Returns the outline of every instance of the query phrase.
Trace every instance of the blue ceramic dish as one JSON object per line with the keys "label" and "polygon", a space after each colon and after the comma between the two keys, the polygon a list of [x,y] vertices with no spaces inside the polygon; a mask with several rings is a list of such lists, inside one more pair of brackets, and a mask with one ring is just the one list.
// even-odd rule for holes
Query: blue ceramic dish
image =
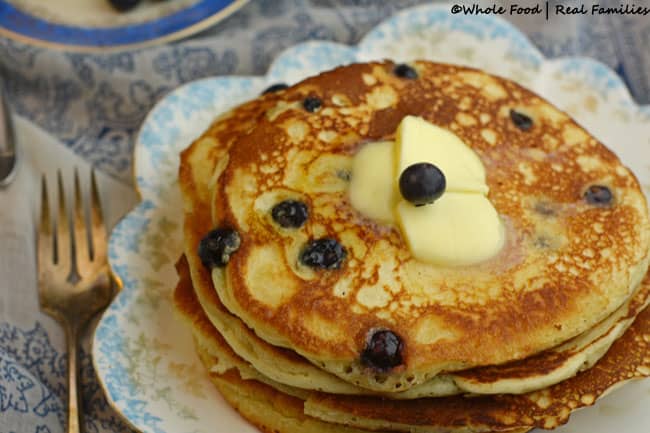
{"label": "blue ceramic dish", "polygon": [[0,0],[0,34],[24,42],[40,45],[52,46],[72,50],[92,51],[112,48],[117,49],[140,47],[184,37],[204,29],[227,16],[245,4],[249,0],[200,0],[163,16],[131,24],[118,24],[122,21],[116,20],[117,25],[113,26],[107,25],[88,27],[59,23],[19,8],[5,0]]}

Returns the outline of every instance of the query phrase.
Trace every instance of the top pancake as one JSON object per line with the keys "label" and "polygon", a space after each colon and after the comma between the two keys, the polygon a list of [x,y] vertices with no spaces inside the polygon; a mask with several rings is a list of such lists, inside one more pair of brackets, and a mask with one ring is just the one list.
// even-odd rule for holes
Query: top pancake
{"label": "top pancake", "polygon": [[[214,141],[214,151],[205,159],[183,155],[180,183],[184,183],[183,170],[201,170],[214,181],[212,227],[201,228],[206,232],[215,227],[231,227],[241,235],[241,246],[224,269],[215,269],[215,277],[225,271],[226,284],[216,285],[223,304],[269,343],[291,348],[323,368],[361,386],[402,390],[442,372],[482,365],[492,365],[523,358],[556,345],[592,327],[620,306],[637,286],[647,268],[649,237],[647,206],[636,179],[612,153],[565,114],[515,83],[468,68],[423,62],[414,63],[419,78],[411,80],[394,76],[392,62],[345,66],[248,103],[217,123],[203,136]],[[365,142],[391,139],[402,117],[414,114],[455,133],[478,154],[486,168],[490,199],[506,226],[506,245],[492,260],[474,266],[447,268],[414,261],[397,227],[382,225],[363,216],[350,205],[347,194],[352,157]],[[403,365],[382,374],[362,367],[358,360],[370,331],[389,328],[403,340]],[[348,254],[339,270],[313,270],[299,263],[298,255],[307,241],[325,237],[338,239]],[[305,202],[309,209],[309,219],[300,229],[283,229],[272,221],[270,208],[287,197]],[[591,206],[582,197],[590,185],[607,185],[615,196],[610,206]],[[510,118],[511,108],[526,114],[535,122],[529,131],[518,130]],[[323,107],[311,114],[301,104],[307,96],[319,97]],[[243,118],[250,126],[242,129]]]}

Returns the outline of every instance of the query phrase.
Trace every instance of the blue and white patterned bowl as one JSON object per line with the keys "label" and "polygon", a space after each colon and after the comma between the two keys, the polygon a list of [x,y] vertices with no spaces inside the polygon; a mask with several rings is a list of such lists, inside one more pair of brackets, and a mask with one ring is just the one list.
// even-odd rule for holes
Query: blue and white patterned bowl
{"label": "blue and white patterned bowl", "polygon": [[[355,48],[324,42],[304,43],[283,52],[276,60],[265,77],[234,77],[212,78],[188,84],[171,93],[154,108],[143,125],[135,151],[135,173],[143,202],[115,228],[110,241],[110,262],[124,289],[104,315],[96,330],[93,353],[97,371],[111,403],[133,425],[144,432],[256,432],[221,399],[208,380],[193,350],[190,332],[172,318],[171,294],[176,278],[173,264],[181,253],[181,202],[177,182],[178,154],[207,127],[217,114],[258,95],[262,89],[276,82],[293,82],[341,64],[385,58],[403,61],[416,58],[470,65],[516,80],[539,93],[567,111],[616,152],[641,180],[646,192],[650,194],[650,106],[637,107],[616,74],[601,64],[587,59],[570,58],[551,61],[544,58],[520,32],[505,21],[492,16],[468,17],[448,14],[449,6],[418,7],[405,11],[377,26]],[[594,407],[574,415],[570,424],[558,431],[646,433],[650,420],[650,380],[627,386]]]}
{"label": "blue and white patterned bowl", "polygon": [[[87,0],[79,6],[82,10],[73,8],[61,14],[59,0],[48,2],[24,2],[22,7],[16,7],[17,1],[0,0],[0,35],[23,42],[72,50],[91,51],[140,47],[182,38],[205,29],[234,12],[249,0],[204,0],[186,1],[180,8],[170,3],[164,4],[160,2],[144,6],[141,10],[150,13],[144,14],[139,10],[121,14],[112,11],[105,0],[100,3],[95,0]],[[97,19],[94,18],[93,11],[97,11]],[[88,24],[89,17],[92,17],[92,23]]]}

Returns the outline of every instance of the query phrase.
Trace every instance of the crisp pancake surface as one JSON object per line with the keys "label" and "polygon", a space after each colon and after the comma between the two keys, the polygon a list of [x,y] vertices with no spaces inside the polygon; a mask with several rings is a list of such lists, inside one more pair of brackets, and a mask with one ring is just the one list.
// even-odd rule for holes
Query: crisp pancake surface
{"label": "crisp pancake surface", "polygon": [[[548,386],[573,375],[578,371],[590,367],[629,324],[647,302],[650,280],[648,276],[633,297],[615,312],[593,328],[558,347],[528,359],[494,367],[486,367],[438,375],[403,392],[388,392],[374,391],[353,385],[317,367],[293,351],[274,346],[261,339],[238,318],[230,313],[221,303],[213,284],[224,285],[223,271],[211,279],[208,271],[201,263],[197,253],[197,245],[203,235],[206,222],[210,220],[210,209],[206,202],[211,179],[204,175],[214,171],[219,162],[210,156],[215,147],[214,138],[201,138],[183,156],[184,160],[195,161],[191,170],[183,170],[186,217],[184,225],[187,260],[183,259],[177,267],[181,280],[176,291],[184,300],[177,303],[184,316],[189,316],[196,337],[211,355],[223,355],[225,350],[229,356],[219,356],[221,363],[220,368],[227,368],[237,364],[241,374],[281,388],[284,392],[292,386],[292,396],[302,390],[318,390],[336,394],[357,395],[379,394],[395,399],[408,399],[466,393],[522,393]],[[188,267],[192,269],[192,283],[187,281]],[[231,126],[250,127],[245,121]],[[254,111],[243,117],[250,119],[255,117]]]}
{"label": "crisp pancake surface", "polygon": [[[262,431],[266,433],[369,433],[369,431],[327,422],[305,415],[303,409],[304,401],[300,398],[285,394],[255,380],[245,380],[235,371],[227,371],[223,373],[210,373],[210,379],[228,402],[232,406],[246,419]],[[213,358],[199,348],[198,351],[201,359],[206,366],[218,361]]]}
{"label": "crisp pancake surface", "polygon": [[633,324],[620,339],[615,342],[605,356],[592,368],[572,378],[542,390],[522,395],[502,395],[467,398],[458,396],[407,401],[391,401],[388,405],[375,398],[331,395],[320,393],[311,395],[305,405],[305,413],[329,421],[339,422],[367,429],[386,429],[409,432],[418,431],[414,424],[423,427],[420,431],[437,431],[425,428],[433,424],[438,427],[460,425],[472,426],[481,425],[497,431],[515,426],[523,426],[553,429],[567,422],[572,412],[581,408],[593,405],[596,401],[627,381],[646,378],[650,375],[650,309],[640,313]]}
{"label": "crisp pancake surface", "polygon": [[[186,264],[182,261],[178,267],[180,280],[174,292],[174,302],[185,321],[189,322],[197,342],[197,350],[214,383],[230,403],[248,419],[264,431],[271,428],[268,423],[278,426],[279,431],[287,431],[313,424],[313,428],[323,428],[327,431],[338,431],[342,424],[359,428],[417,432],[444,432],[526,431],[534,427],[553,428],[566,422],[571,412],[592,404],[610,390],[625,381],[650,375],[650,336],[648,332],[650,321],[650,310],[643,311],[634,323],[595,367],[557,385],[535,392],[519,395],[502,395],[466,398],[460,396],[440,398],[424,398],[407,402],[368,397],[358,397],[312,392],[291,388],[268,379],[256,372],[232,351],[210,324],[194,294]],[[646,276],[645,286],[650,286],[650,278]]]}
{"label": "crisp pancake surface", "polygon": [[518,394],[540,389],[557,383],[591,367],[627,329],[638,313],[647,306],[650,289],[650,275],[646,275],[639,289],[628,303],[593,329],[565,343],[561,346],[520,361],[493,367],[484,367],[439,375],[422,384],[413,387],[404,392],[378,393],[346,383],[339,378],[315,367],[306,360],[286,350],[271,346],[257,337],[236,318],[217,306],[210,304],[209,288],[192,286],[189,271],[188,261],[183,257],[176,266],[180,279],[174,293],[174,298],[177,309],[189,324],[199,345],[209,354],[219,358],[220,364],[214,368],[220,372],[230,368],[237,368],[242,376],[255,379],[292,395],[302,396],[307,389],[346,395],[378,395],[393,399],[409,399],[444,396],[462,393],[480,394],[513,393]]}
{"label": "crisp pancake surface", "polygon": [[[376,433],[382,433],[377,430],[365,430],[347,426],[337,423],[332,423],[316,418],[305,415],[303,410],[304,400],[285,394],[255,380],[244,379],[232,370],[224,373],[210,373],[210,378],[223,396],[241,415],[263,432],[274,433],[368,433],[372,431]],[[218,361],[200,349],[198,349],[200,357],[206,367]],[[510,430],[500,430],[499,433],[525,433],[531,429],[527,427]],[[454,431],[445,430],[450,433]]]}
{"label": "crisp pancake surface", "polygon": [[[410,80],[394,76],[392,63],[350,65],[307,80],[287,90],[263,98],[257,103],[271,106],[247,133],[224,136],[218,141],[230,144],[227,162],[215,185],[213,226],[230,226],[240,233],[242,244],[225,269],[226,283],[219,295],[225,305],[271,344],[288,347],[343,378],[372,388],[409,387],[441,372],[520,359],[560,343],[590,328],[620,306],[636,287],[647,269],[649,238],[647,207],[636,179],[612,153],[565,114],[515,83],[463,67],[417,62],[418,79]],[[500,254],[481,265],[459,268],[445,268],[414,261],[397,227],[378,224],[357,212],[348,201],[346,176],[353,156],[365,141],[391,139],[400,120],[407,114],[417,115],[460,136],[479,155],[486,169],[489,197],[506,225],[506,244]],[[370,330],[387,327],[404,340],[404,366],[375,381],[357,362]],[[298,256],[307,241],[324,237],[336,238],[347,250],[347,257],[339,270],[314,271],[300,264]],[[271,206],[289,197],[307,203],[311,214],[303,228],[292,230],[278,228],[269,216]],[[615,195],[612,206],[592,206],[582,198],[590,185],[607,185]],[[509,117],[511,108],[528,114],[535,122],[529,131],[519,130]],[[319,97],[323,106],[312,114],[301,106],[307,96]]]}

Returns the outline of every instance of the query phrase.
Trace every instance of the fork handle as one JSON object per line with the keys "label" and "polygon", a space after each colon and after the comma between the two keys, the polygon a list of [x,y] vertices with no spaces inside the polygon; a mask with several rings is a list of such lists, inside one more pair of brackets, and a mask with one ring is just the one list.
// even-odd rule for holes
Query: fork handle
{"label": "fork handle", "polygon": [[81,413],[78,406],[79,397],[78,376],[78,331],[79,327],[73,324],[66,323],[66,340],[68,356],[68,422],[67,433],[81,433]]}

